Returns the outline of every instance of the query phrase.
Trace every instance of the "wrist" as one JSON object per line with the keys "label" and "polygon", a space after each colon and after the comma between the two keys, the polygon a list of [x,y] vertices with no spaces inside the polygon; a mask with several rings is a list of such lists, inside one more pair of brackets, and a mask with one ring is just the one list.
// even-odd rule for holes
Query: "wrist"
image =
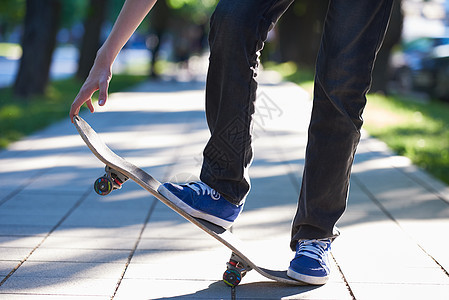
{"label": "wrist", "polygon": [[107,46],[106,48],[104,44],[97,52],[95,60],[95,62],[104,66],[112,67],[113,62],[114,62],[116,57],[118,53],[114,53],[112,50],[111,52]]}

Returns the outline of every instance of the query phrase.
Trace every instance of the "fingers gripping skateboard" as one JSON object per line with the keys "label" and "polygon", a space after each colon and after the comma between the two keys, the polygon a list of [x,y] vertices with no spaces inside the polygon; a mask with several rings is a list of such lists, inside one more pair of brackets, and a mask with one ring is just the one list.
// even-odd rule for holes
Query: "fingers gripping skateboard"
{"label": "fingers gripping skateboard", "polygon": [[105,174],[97,179],[94,184],[94,189],[96,193],[103,196],[107,195],[114,190],[119,189],[120,189],[123,183],[128,180],[128,177],[115,170],[108,166],[106,166],[105,169]]}

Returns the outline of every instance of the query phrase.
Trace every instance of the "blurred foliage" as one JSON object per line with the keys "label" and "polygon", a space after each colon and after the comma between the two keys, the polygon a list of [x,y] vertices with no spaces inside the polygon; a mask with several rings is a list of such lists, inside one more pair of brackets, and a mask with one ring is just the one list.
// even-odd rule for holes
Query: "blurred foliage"
{"label": "blurred foliage", "polygon": [[[3,32],[1,33],[9,34],[16,27],[22,24],[26,8],[26,0],[0,0],[0,27]],[[62,5],[62,19],[61,28],[69,28],[78,23],[81,23],[85,18],[88,13],[88,9],[89,0],[60,0]],[[109,0],[110,3],[108,9],[108,19],[112,24],[117,17],[125,0]]]}
{"label": "blurred foliage", "polygon": [[296,63],[291,61],[282,63],[278,63],[270,61],[263,63],[263,67],[266,69],[275,71],[279,73],[285,80],[293,82],[298,84],[304,89],[311,94],[313,93],[314,79],[314,69],[305,67],[299,69]]}
{"label": "blurred foliage", "polygon": [[61,17],[61,27],[65,28],[69,28],[75,24],[82,21],[85,17],[87,13],[88,0],[77,0],[65,1],[61,1],[62,6]]}
{"label": "blurred foliage", "polygon": [[0,1],[0,23],[3,24],[5,23],[14,25],[19,24],[22,20],[25,14],[25,0],[4,0]]}
{"label": "blurred foliage", "polygon": [[217,4],[219,0],[165,0],[170,8],[172,9],[175,14],[180,15],[185,18],[190,19],[193,23],[198,24],[203,24],[209,19],[210,15]]}
{"label": "blurred foliage", "polygon": [[[4,39],[18,26],[22,24],[24,20],[26,8],[26,0],[0,0],[0,27],[1,33]],[[62,9],[61,27],[65,28],[69,28],[78,22],[79,22],[85,17],[88,0],[72,0],[68,1],[61,1]]]}
{"label": "blurred foliage", "polygon": [[2,0],[0,3],[0,33],[2,38],[6,39],[9,35],[22,21],[25,15],[25,0]]}

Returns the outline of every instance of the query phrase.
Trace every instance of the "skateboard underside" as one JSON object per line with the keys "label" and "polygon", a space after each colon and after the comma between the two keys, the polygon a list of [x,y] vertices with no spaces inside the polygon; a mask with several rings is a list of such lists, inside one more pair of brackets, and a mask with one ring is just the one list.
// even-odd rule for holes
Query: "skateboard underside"
{"label": "skateboard underside", "polygon": [[304,284],[288,277],[285,270],[281,271],[277,271],[260,267],[253,262],[246,256],[242,242],[238,239],[230,232],[221,227],[206,221],[192,217],[186,213],[163,196],[157,192],[158,188],[161,183],[143,170],[114,153],[100,138],[87,122],[77,115],[74,119],[75,125],[80,135],[86,144],[95,156],[106,165],[106,174],[95,181],[94,187],[96,192],[101,195],[105,195],[115,189],[120,188],[124,181],[131,179],[177,213],[216,239],[232,251],[232,255],[223,276],[224,282],[230,286],[234,286],[238,284],[243,276],[249,271],[253,269],[265,277],[278,282],[295,285],[300,285]]}

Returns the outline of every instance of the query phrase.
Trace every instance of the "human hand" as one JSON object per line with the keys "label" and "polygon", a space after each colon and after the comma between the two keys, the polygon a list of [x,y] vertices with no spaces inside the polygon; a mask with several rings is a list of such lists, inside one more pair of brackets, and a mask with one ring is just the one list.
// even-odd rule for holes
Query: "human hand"
{"label": "human hand", "polygon": [[85,102],[92,114],[94,112],[94,108],[92,102],[92,96],[95,91],[99,90],[98,103],[101,106],[105,105],[108,95],[108,91],[109,83],[112,77],[111,65],[106,63],[102,63],[98,56],[86,80],[82,86],[79,92],[72,103],[69,115],[72,123],[74,116],[78,115],[81,107]]}
{"label": "human hand", "polygon": [[129,39],[137,27],[155,4],[156,0],[126,0],[114,25],[110,34],[103,45],[99,50],[93,66],[88,77],[84,83],[72,104],[69,115],[73,124],[73,117],[78,115],[81,106],[86,102],[90,111],[94,113],[94,108],[91,100],[92,94],[99,89],[99,105],[102,106],[106,103],[108,92],[108,88],[112,75],[111,69],[112,64],[120,50]]}

